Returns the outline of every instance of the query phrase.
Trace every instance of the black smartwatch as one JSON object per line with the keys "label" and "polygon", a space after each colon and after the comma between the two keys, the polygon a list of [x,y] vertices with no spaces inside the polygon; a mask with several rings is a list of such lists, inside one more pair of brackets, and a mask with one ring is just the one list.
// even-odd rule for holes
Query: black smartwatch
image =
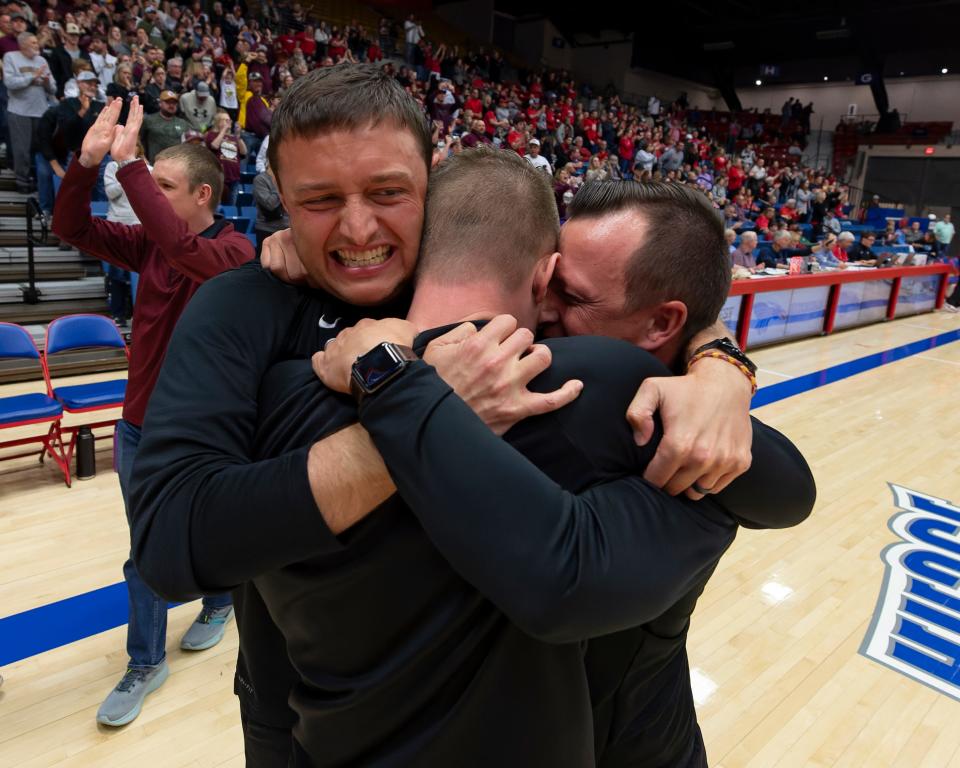
{"label": "black smartwatch", "polygon": [[411,348],[387,342],[382,342],[356,360],[352,367],[351,384],[351,393],[358,402],[381,389],[396,378],[414,361],[419,359]]}
{"label": "black smartwatch", "polygon": [[691,356],[691,358],[703,352],[715,349],[733,358],[747,367],[752,375],[756,374],[757,366],[743,352],[733,341],[725,337],[716,339],[701,346],[696,349]]}

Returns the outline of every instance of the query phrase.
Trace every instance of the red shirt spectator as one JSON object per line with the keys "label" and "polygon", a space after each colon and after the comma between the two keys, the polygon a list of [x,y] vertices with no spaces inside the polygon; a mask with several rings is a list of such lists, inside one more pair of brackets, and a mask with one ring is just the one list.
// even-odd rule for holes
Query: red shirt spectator
{"label": "red shirt spectator", "polygon": [[635,149],[633,136],[626,135],[620,138],[618,145],[619,156],[622,160],[629,161],[633,160]]}
{"label": "red shirt spectator", "polygon": [[316,40],[305,32],[299,32],[294,37],[305,57],[309,59],[314,57],[316,49]]}
{"label": "red shirt spectator", "polygon": [[730,168],[728,175],[728,192],[735,192],[741,188],[746,178],[745,172],[738,166],[735,165]]}
{"label": "red shirt spectator", "polygon": [[295,36],[288,33],[279,36],[276,40],[277,43],[280,47],[288,56],[293,54],[294,50],[295,50],[297,41]]}
{"label": "red shirt spectator", "polygon": [[255,254],[250,241],[230,224],[219,222],[199,235],[190,231],[186,221],[178,217],[150,174],[145,162],[135,162],[120,169],[117,174],[132,207],[143,223],[133,226],[103,221],[91,215],[90,198],[99,173],[99,167],[86,168],[79,162],[71,162],[64,177],[55,211],[54,230],[66,242],[120,267],[141,274],[134,319],[133,353],[130,362],[123,418],[138,427],[142,426],[147,403],[158,378],[164,355],[178,318],[202,282],[252,259]]}
{"label": "red shirt spectator", "polygon": [[481,99],[478,97],[472,97],[466,101],[464,105],[464,109],[468,109],[475,115],[481,115],[483,107]]}

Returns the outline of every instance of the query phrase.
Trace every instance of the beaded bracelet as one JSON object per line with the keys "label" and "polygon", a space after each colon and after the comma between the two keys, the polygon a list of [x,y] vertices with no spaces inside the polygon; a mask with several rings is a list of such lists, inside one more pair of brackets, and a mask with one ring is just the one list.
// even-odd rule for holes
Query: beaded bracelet
{"label": "beaded bracelet", "polygon": [[735,366],[747,377],[751,384],[752,389],[751,396],[756,393],[758,386],[756,376],[740,361],[729,355],[714,349],[710,349],[699,353],[693,356],[687,363],[687,370],[688,372],[695,362],[706,357],[722,360]]}

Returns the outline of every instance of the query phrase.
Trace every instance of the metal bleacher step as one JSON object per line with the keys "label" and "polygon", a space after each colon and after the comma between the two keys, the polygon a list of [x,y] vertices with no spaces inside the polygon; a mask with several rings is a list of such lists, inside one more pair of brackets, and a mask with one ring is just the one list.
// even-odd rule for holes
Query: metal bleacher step
{"label": "metal bleacher step", "polygon": [[23,324],[49,322],[57,317],[70,314],[84,313],[107,314],[107,305],[106,298],[102,296],[98,298],[92,298],[61,300],[49,300],[34,304],[26,304],[21,301],[13,302],[4,302],[0,299],[0,321]]}
{"label": "metal bleacher step", "polygon": [[[63,263],[76,264],[81,263],[100,264],[96,258],[82,254],[74,248],[66,251],[54,246],[44,245],[46,246],[35,246],[33,250],[35,263]],[[24,246],[2,246],[0,250],[0,264],[9,263],[26,263],[28,256],[28,248]]]}
{"label": "metal bleacher step", "polygon": [[[78,280],[59,280],[37,281],[36,285],[40,293],[40,302],[59,302],[77,300],[97,299],[104,300],[106,293],[103,277],[85,277]],[[11,284],[2,284],[0,288],[5,292],[0,295],[0,303],[5,302],[4,298]]]}

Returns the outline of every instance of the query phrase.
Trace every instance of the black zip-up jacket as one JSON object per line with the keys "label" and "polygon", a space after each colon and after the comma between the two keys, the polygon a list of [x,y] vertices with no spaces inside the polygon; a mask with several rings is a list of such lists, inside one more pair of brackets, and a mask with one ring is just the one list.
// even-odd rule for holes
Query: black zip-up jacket
{"label": "black zip-up jacket", "polygon": [[[263,573],[257,584],[278,624],[284,629],[291,655],[307,682],[295,700],[302,720],[297,735],[310,755],[353,756],[367,764],[417,753],[417,765],[445,764],[451,739],[462,746],[471,726],[483,725],[487,749],[500,749],[498,764],[588,764],[589,723],[580,716],[584,691],[574,669],[584,670],[580,645],[574,642],[550,646],[527,635],[561,642],[606,633],[657,618],[687,595],[699,592],[717,557],[733,538],[733,521],[718,507],[668,498],[632,478],[620,482],[621,501],[602,504],[565,495],[557,485],[535,486],[547,492],[546,513],[531,515],[544,533],[559,519],[577,521],[566,539],[518,536],[513,542],[529,549],[531,542],[567,543],[534,562],[545,566],[547,574],[527,587],[508,578],[483,588],[514,622],[510,622],[451,572],[407,514],[382,510],[338,540],[325,531],[305,481],[306,451],[322,430],[293,407],[282,410],[299,430],[304,446],[292,455],[259,463],[260,483],[248,468],[255,444],[251,428],[270,359],[284,350],[288,327],[308,328],[289,335],[318,346],[313,324],[328,304],[315,297],[304,306],[282,284],[242,270],[224,278],[211,300],[191,303],[175,335],[144,428],[145,443],[134,472],[134,551],[141,573],[156,588],[183,597],[183,588],[215,591]],[[441,584],[448,584],[447,602],[430,599],[421,604],[447,617],[444,623],[397,620],[388,644],[369,616],[403,614],[406,604],[430,597]],[[667,537],[677,552],[654,569],[627,544],[641,531],[651,541],[682,519],[691,527],[687,535]],[[789,523],[808,513],[813,488],[801,458],[799,472],[785,466],[774,477],[798,490]],[[514,706],[502,702],[502,684],[483,685],[504,675],[530,682],[521,689],[552,705],[531,708],[523,698]],[[444,403],[460,403],[425,365],[420,372],[372,400],[415,393],[418,381],[443,388]],[[616,445],[630,449],[631,465],[640,463],[622,415],[639,381],[630,380],[614,420],[625,438]],[[384,699],[366,677],[351,685],[344,672],[360,662],[378,671]],[[649,496],[665,499],[681,512],[656,518],[657,501],[641,513],[636,506]],[[208,372],[217,383],[206,397],[184,397],[193,380],[211,383]],[[507,639],[484,650],[459,634],[470,628],[482,637]],[[342,572],[358,602],[328,586]],[[537,738],[558,722],[566,723],[564,740]],[[253,294],[259,293],[257,318],[242,317]],[[434,661],[425,668],[434,674],[404,677],[426,659]],[[620,345],[612,341],[579,339],[566,344]],[[612,563],[626,579],[602,580]],[[357,732],[361,703],[373,714]],[[373,601],[380,610],[347,619]],[[331,627],[303,620],[328,614]],[[491,553],[478,546],[477,557],[489,567]],[[554,759],[542,752],[548,743],[562,750]],[[504,466],[531,467],[514,455]],[[490,754],[479,750],[476,765],[489,764]],[[583,467],[572,479],[585,483],[590,477]],[[511,724],[531,718],[519,736]],[[299,493],[305,509],[289,509]],[[250,394],[235,401],[228,395],[241,390]],[[564,713],[551,708],[554,701],[564,701]],[[574,587],[572,593],[557,590],[556,583]],[[427,748],[437,761],[421,762]],[[766,456],[795,458],[772,449]],[[517,601],[508,602],[511,586],[516,587]],[[344,616],[329,607],[339,599]],[[323,667],[323,648],[334,661]],[[556,447],[562,440],[532,441]],[[273,324],[258,322],[265,316],[277,317]],[[278,306],[262,300],[273,293]],[[217,542],[203,540],[207,529]]]}

